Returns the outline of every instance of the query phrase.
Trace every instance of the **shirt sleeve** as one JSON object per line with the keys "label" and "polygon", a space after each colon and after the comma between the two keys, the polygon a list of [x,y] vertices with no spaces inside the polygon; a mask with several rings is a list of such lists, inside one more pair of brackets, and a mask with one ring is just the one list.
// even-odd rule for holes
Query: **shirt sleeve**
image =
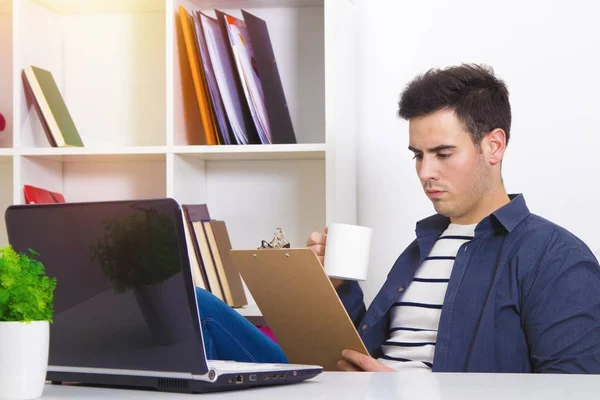
{"label": "shirt sleeve", "polygon": [[357,281],[345,281],[337,290],[338,296],[346,309],[355,327],[359,324],[365,314],[366,310],[363,292]]}
{"label": "shirt sleeve", "polygon": [[542,260],[533,272],[530,280],[524,282],[526,296],[524,300],[521,314],[530,350],[533,371],[541,373],[600,373],[600,268],[597,261],[589,252],[577,249],[571,249]]}

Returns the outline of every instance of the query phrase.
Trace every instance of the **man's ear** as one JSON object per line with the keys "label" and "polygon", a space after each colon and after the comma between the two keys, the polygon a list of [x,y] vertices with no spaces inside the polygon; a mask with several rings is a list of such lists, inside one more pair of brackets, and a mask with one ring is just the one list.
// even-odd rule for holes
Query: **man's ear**
{"label": "man's ear", "polygon": [[506,134],[503,129],[498,129],[493,130],[484,137],[482,141],[482,149],[491,165],[495,165],[501,163],[503,158],[506,147]]}

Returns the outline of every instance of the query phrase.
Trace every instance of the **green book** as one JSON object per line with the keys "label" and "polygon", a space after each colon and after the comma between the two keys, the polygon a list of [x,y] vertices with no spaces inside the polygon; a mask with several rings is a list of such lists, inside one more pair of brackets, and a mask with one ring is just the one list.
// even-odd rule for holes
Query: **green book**
{"label": "green book", "polygon": [[33,98],[33,102],[52,147],[82,147],[84,146],[80,136],[51,72],[35,66],[31,66],[23,71],[25,85],[29,92]]}

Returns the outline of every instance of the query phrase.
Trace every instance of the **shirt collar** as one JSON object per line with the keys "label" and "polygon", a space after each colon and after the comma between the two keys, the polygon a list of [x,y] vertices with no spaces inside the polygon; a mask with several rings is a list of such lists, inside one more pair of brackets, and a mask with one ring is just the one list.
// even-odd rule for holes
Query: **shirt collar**
{"label": "shirt collar", "polygon": [[[509,194],[510,202],[497,210],[491,214],[497,223],[499,223],[506,231],[510,232],[524,220],[530,213],[523,195],[521,194]],[[481,221],[480,225],[485,221],[492,218],[488,217]]]}
{"label": "shirt collar", "polygon": [[[479,232],[493,228],[502,228],[507,231],[510,232],[530,214],[530,212],[526,204],[523,194],[509,194],[510,202],[498,209],[478,223],[476,230],[476,237]],[[434,234],[439,235],[447,228],[450,222],[449,218],[439,214],[435,214],[417,222],[415,230],[418,238]]]}

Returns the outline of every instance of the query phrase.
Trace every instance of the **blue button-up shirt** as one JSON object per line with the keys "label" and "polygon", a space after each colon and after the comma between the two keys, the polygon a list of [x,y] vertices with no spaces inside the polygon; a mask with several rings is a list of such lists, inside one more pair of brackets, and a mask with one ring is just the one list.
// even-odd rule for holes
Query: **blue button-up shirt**
{"label": "blue button-up shirt", "polygon": [[[481,221],[476,227],[474,239],[461,246],[456,257],[442,308],[432,371],[600,373],[600,266],[589,248],[570,232],[530,212],[522,195],[510,195],[511,201]],[[406,287],[411,283],[417,269],[428,255],[438,236],[448,227],[449,219],[438,214],[416,223],[416,238],[399,257],[393,266],[384,285],[366,311],[362,292],[357,282],[346,281],[338,290],[339,295],[371,355],[376,358],[382,354],[381,345],[388,338],[392,304],[400,300]]]}

